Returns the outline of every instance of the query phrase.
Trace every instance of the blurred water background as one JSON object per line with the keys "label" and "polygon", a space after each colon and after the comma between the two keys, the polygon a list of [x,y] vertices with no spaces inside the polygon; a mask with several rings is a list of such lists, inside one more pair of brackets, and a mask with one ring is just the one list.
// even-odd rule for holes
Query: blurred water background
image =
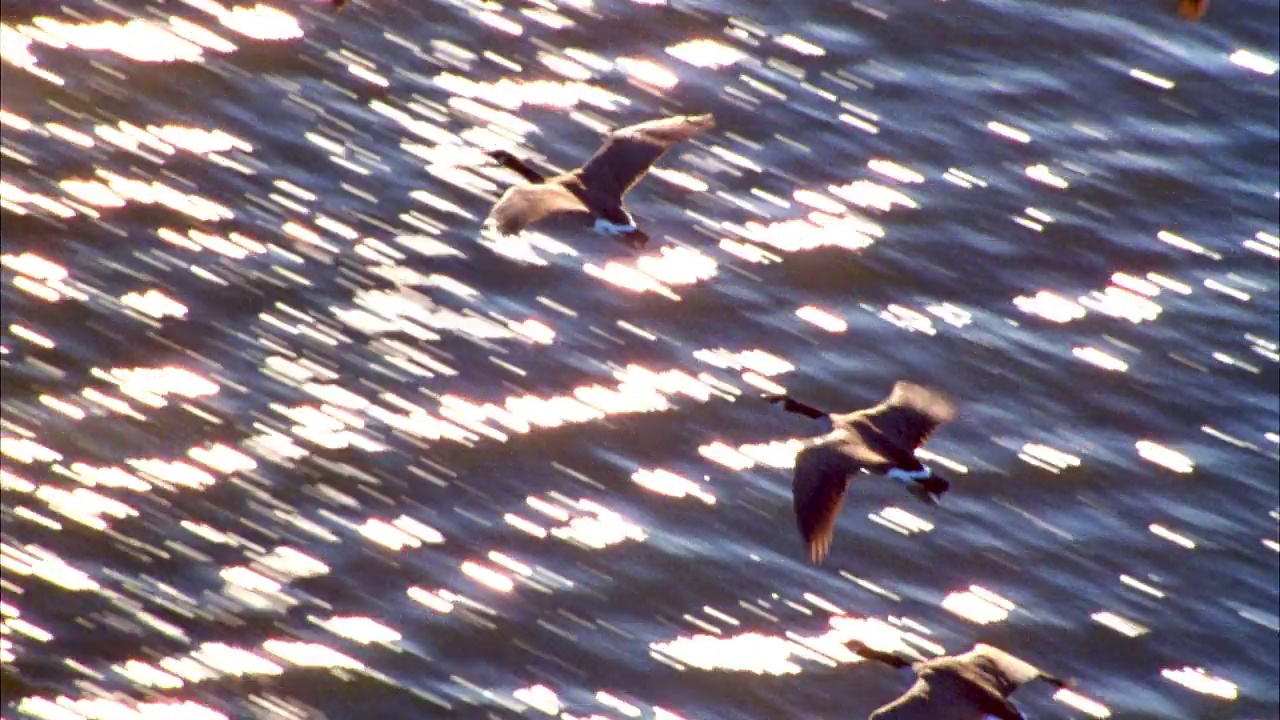
{"label": "blurred water background", "polygon": [[[1280,8],[1274,0],[1218,1],[1199,24],[1180,20],[1172,2],[955,0],[357,2],[336,15],[326,3],[5,1],[3,12],[3,540],[4,718],[859,718],[902,691],[910,679],[852,658],[839,643],[856,636],[930,655],[988,641],[1078,683],[1072,695],[1027,688],[1015,699],[1034,718],[1280,718],[1278,229]],[[790,514],[789,463],[810,424],[756,399],[777,387],[837,411],[873,404],[900,378],[941,386],[962,402],[961,418],[932,437],[925,457],[955,482],[942,507],[924,507],[892,483],[867,479],[854,488],[826,565],[808,566]],[[628,201],[654,240],[644,252],[572,231],[500,240],[479,232],[489,205],[515,176],[477,164],[480,149],[506,147],[547,167],[571,168],[595,150],[602,130],[672,113],[715,112],[718,129],[672,151]]]}

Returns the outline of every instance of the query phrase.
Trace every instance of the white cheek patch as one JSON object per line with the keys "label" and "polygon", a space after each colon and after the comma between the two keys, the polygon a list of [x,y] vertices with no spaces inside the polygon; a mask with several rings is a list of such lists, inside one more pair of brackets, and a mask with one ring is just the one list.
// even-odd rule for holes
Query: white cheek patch
{"label": "white cheek patch", "polygon": [[899,468],[892,468],[886,473],[888,477],[903,483],[912,483],[922,481],[932,477],[932,470],[925,465],[922,470],[912,472]]}
{"label": "white cheek patch", "polygon": [[634,223],[622,225],[613,223],[603,218],[596,218],[594,225],[594,230],[598,233],[616,235],[621,235],[636,231],[637,227]]}

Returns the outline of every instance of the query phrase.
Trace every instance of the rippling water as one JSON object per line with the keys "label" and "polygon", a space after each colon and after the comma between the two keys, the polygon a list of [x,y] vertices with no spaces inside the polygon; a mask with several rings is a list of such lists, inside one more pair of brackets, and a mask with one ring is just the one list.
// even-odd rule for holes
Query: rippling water
{"label": "rippling water", "polygon": [[[324,2],[229,7],[212,0],[134,5],[5,3],[3,34],[3,649],[5,717],[328,718],[858,718],[893,697],[909,680],[855,661],[839,641],[871,637],[927,656],[988,641],[1078,683],[1074,694],[1024,690],[1016,700],[1032,717],[1279,718],[1280,387],[1278,3],[1218,2],[1198,25],[1179,20],[1171,2],[600,2],[360,2],[335,15]],[[865,481],[853,492],[827,564],[808,566],[790,515],[791,442],[815,429],[754,399],[777,386],[838,411],[874,403],[903,378],[941,385],[962,401],[962,414],[926,448],[957,482],[941,508],[922,507],[890,483]],[[642,254],[605,240],[560,232],[499,241],[478,226],[511,174],[475,164],[481,148],[508,147],[563,169],[590,155],[602,130],[671,112],[716,112],[718,129],[673,151],[629,201],[655,241]]]}

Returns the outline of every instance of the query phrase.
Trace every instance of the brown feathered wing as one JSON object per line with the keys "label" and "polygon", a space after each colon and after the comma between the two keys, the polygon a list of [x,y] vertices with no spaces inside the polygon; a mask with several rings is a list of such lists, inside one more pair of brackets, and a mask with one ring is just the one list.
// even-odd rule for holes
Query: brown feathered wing
{"label": "brown feathered wing", "polygon": [[956,405],[941,391],[910,383],[898,382],[894,387],[889,397],[876,406],[836,418],[836,425],[853,431],[863,442],[849,442],[845,450],[867,466],[883,463],[897,464],[896,456],[912,453],[923,446],[930,434],[940,426],[956,418]]}
{"label": "brown feathered wing", "polygon": [[577,171],[585,186],[603,194],[607,193],[620,203],[623,196],[646,175],[653,165],[673,146],[714,127],[714,117],[708,114],[693,116],[676,116],[648,121],[611,131],[601,148]]}
{"label": "brown feathered wing", "polygon": [[843,505],[850,477],[860,470],[861,465],[842,449],[840,437],[812,445],[800,451],[796,457],[793,478],[793,506],[799,531],[807,546],[811,562],[820,563],[829,552],[837,520]]}

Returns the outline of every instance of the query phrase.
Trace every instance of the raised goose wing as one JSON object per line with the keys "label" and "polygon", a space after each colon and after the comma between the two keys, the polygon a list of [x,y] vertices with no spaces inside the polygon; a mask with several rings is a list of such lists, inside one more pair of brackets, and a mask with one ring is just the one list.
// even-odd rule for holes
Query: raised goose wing
{"label": "raised goose wing", "polygon": [[980,643],[968,652],[955,658],[968,664],[972,673],[1003,696],[1007,697],[1020,687],[1039,677],[1041,671],[1036,667],[998,648]]}
{"label": "raised goose wing", "polygon": [[714,117],[710,114],[693,116],[677,116],[657,119],[618,129],[610,133],[601,147],[578,171],[584,185],[598,192],[614,197],[619,201],[672,146],[714,127]]}
{"label": "raised goose wing", "polygon": [[850,476],[859,471],[862,466],[842,450],[841,439],[837,438],[809,446],[797,453],[793,478],[793,505],[799,531],[808,548],[810,559],[815,564],[822,562],[829,551],[839,513],[842,508]]}
{"label": "raised goose wing", "polygon": [[853,417],[869,425],[893,446],[905,451],[914,451],[923,445],[931,433],[939,426],[954,419],[956,415],[956,408],[953,402],[941,391],[907,382],[897,382],[888,398],[875,407],[852,414]]}
{"label": "raised goose wing", "polygon": [[507,189],[487,216],[501,235],[515,235],[530,225],[550,215],[572,213],[590,214],[589,208],[571,192],[557,182],[547,182],[542,184],[513,186]]}

